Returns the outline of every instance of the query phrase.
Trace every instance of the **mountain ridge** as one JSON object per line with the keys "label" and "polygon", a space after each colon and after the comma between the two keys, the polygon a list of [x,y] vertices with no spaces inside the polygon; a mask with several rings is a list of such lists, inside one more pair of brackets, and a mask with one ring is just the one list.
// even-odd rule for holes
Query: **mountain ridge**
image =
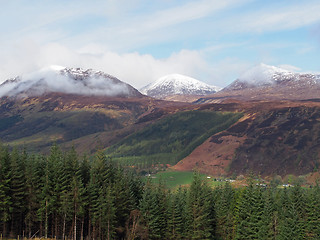
{"label": "mountain ridge", "polygon": [[116,96],[127,97],[142,97],[141,93],[130,85],[125,83],[113,76],[100,71],[95,71],[91,69],[74,68],[70,68],[58,66],[51,66],[44,68],[37,71],[13,78],[7,80],[0,85],[0,97],[6,96],[13,97],[24,97],[37,96],[52,92],[58,92],[71,94],[88,95],[108,96],[112,97]]}
{"label": "mountain ridge", "polygon": [[291,71],[281,68],[264,64],[265,63],[261,63],[248,70],[241,75],[233,82],[221,91],[232,90],[240,90],[246,88],[253,88],[270,86],[279,85],[284,85],[289,83],[298,85],[308,80],[310,85],[320,85],[320,74],[304,73],[295,72]]}
{"label": "mountain ridge", "polygon": [[245,101],[266,100],[300,100],[317,99],[319,98],[320,84],[320,74],[295,72],[264,64],[260,64],[246,71],[230,84],[217,93],[211,94],[198,99],[193,102],[198,104],[209,103],[216,103],[221,102],[227,99],[233,99]]}

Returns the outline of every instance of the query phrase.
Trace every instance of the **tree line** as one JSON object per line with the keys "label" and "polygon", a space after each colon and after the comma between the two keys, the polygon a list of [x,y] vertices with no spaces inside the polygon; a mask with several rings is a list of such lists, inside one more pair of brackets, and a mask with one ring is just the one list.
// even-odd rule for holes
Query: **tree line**
{"label": "tree line", "polygon": [[55,144],[48,155],[38,154],[30,154],[25,151],[10,150],[6,147],[0,146],[0,217],[1,221],[0,232],[5,237],[39,237],[65,239],[219,239],[320,239],[320,189],[318,185],[308,189],[297,186],[282,189],[278,188],[261,187],[250,180],[247,187],[234,188],[229,184],[214,188],[210,187],[207,180],[196,173],[190,187],[168,190],[162,181],[156,184],[143,180],[131,171],[118,165],[105,155],[103,151],[98,151],[93,157],[79,157],[74,149],[64,153]]}

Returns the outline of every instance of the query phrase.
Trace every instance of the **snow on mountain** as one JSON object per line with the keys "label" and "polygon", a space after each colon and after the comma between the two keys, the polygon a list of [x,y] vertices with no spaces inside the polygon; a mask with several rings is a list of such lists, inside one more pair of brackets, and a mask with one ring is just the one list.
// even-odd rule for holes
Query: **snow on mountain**
{"label": "snow on mountain", "polygon": [[136,89],[114,77],[100,71],[95,71],[90,69],[86,70],[79,68],[67,68],[59,66],[49,66],[51,67],[44,68],[38,71],[20,76],[6,81],[0,85],[0,97],[7,96],[11,97],[14,96],[24,97],[31,96],[37,96],[51,92],[58,92],[71,94],[88,95],[111,96],[124,96],[128,97],[141,95]]}
{"label": "snow on mountain", "polygon": [[320,75],[318,75],[307,73],[299,73],[290,71],[278,67],[267,65],[262,63],[250,69],[245,72],[236,80],[223,90],[238,90],[246,88],[253,88],[258,87],[269,86],[279,84],[286,85],[284,84],[297,85],[309,85],[320,84]]}
{"label": "snow on mountain", "polygon": [[140,89],[140,92],[146,95],[157,98],[164,98],[168,96],[179,95],[204,95],[214,93],[220,90],[220,87],[212,86],[200,81],[190,77],[178,74],[172,74],[160,78],[156,81]]}

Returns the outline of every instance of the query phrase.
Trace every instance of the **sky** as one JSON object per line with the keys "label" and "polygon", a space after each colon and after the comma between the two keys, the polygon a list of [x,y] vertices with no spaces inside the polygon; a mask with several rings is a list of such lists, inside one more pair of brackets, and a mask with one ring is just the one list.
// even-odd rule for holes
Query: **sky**
{"label": "sky", "polygon": [[0,0],[0,82],[13,77],[35,71],[53,65],[100,70],[112,75],[139,89],[165,75],[175,73],[184,74],[215,86],[224,87],[228,85],[248,69],[258,64],[262,63],[300,72],[320,72],[320,0],[194,0],[42,0]]}

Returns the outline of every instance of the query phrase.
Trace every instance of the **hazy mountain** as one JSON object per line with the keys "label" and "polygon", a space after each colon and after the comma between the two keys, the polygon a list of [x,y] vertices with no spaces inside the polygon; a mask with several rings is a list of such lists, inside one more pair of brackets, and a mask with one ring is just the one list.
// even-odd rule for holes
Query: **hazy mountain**
{"label": "hazy mountain", "polygon": [[199,99],[195,102],[200,103],[220,102],[225,99],[252,100],[302,100],[319,98],[320,88],[320,75],[311,73],[301,73],[289,71],[284,69],[264,64],[260,64],[245,72],[232,83],[217,93]]}
{"label": "hazy mountain", "polygon": [[308,73],[302,73],[292,72],[278,67],[267,65],[262,63],[245,72],[236,80],[224,89],[222,90],[239,90],[249,88],[254,88],[275,86],[279,85],[291,87],[295,86],[296,87],[304,87],[308,86],[311,87],[315,85],[320,85],[320,75]]}
{"label": "hazy mountain", "polygon": [[55,92],[84,95],[104,96],[108,96],[112,97],[116,96],[127,97],[137,97],[142,95],[138,91],[131,86],[110,75],[100,71],[96,71],[89,69],[85,70],[80,68],[68,68],[57,66],[50,66],[50,67],[42,69],[38,71],[13,78],[6,81],[0,85],[0,97],[5,96],[13,97],[14,96],[24,97],[37,96],[48,93]]}

